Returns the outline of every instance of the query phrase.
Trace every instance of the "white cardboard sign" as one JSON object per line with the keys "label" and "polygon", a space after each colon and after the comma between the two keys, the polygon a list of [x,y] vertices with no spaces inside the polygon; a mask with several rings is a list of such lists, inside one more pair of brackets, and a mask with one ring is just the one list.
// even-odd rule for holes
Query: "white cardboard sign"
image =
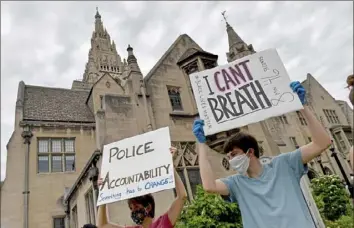
{"label": "white cardboard sign", "polygon": [[284,66],[276,50],[274,49],[269,49],[234,61],[226,65],[214,67],[215,68],[191,74],[190,78],[200,117],[205,123],[204,130],[206,135],[210,135],[264,120],[268,118],[281,115],[290,112],[302,109],[303,107],[297,94],[293,92],[290,87],[290,79]]}
{"label": "white cardboard sign", "polygon": [[135,197],[168,189],[174,188],[175,186],[173,159],[169,149],[171,146],[169,128],[165,127],[157,130],[133,137],[124,139],[104,146],[103,153],[101,171],[101,176],[103,180],[103,184],[99,188],[99,195],[97,201],[98,206],[104,204],[115,202]]}

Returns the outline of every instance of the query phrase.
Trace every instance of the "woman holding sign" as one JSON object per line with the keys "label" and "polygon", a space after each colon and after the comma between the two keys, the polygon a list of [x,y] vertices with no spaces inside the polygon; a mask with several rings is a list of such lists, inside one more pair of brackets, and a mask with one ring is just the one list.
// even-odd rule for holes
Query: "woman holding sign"
{"label": "woman holding sign", "polygon": [[[171,228],[175,225],[177,220],[180,215],[184,205],[187,195],[184,185],[178,174],[175,169],[174,173],[175,179],[175,188],[177,196],[167,212],[155,220],[155,202],[153,196],[150,194],[145,195],[129,199],[128,201],[128,205],[131,212],[131,217],[133,221],[138,225],[136,226],[123,226],[109,223],[106,209],[106,205],[99,206],[98,213],[98,228]],[[170,151],[173,156],[177,150],[176,148],[170,148]],[[99,185],[102,185],[102,178],[100,178],[98,182]]]}

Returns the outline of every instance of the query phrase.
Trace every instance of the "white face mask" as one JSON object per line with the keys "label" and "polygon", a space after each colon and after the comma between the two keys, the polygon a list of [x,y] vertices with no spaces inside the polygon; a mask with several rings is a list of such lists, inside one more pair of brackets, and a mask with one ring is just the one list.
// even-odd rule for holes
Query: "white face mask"
{"label": "white face mask", "polygon": [[248,169],[250,161],[250,159],[247,155],[249,150],[246,150],[248,151],[244,154],[235,156],[233,159],[229,160],[230,166],[235,170],[242,175],[245,175]]}

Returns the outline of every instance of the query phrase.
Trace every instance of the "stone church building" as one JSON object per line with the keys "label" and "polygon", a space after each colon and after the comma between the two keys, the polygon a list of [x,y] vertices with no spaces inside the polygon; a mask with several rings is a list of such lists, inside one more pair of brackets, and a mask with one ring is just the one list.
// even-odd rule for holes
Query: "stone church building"
{"label": "stone church building", "polygon": [[[103,25],[99,12],[95,16],[95,24],[91,39],[91,46],[82,79],[73,81],[71,88],[56,88],[28,85],[24,81],[19,82],[16,105],[14,130],[7,146],[8,148],[6,178],[1,188],[1,228],[18,228],[22,227],[37,228],[80,228],[83,224],[96,222],[97,181],[103,145],[169,125],[173,145],[179,149],[174,163],[178,166],[178,171],[187,189],[189,200],[193,200],[197,185],[201,183],[198,165],[198,156],[195,150],[195,140],[191,130],[193,121],[198,115],[197,109],[188,75],[194,72],[212,68],[218,65],[218,55],[203,49],[187,34],[179,35],[147,75],[143,75],[139,67],[139,61],[145,61],[136,58],[132,47],[128,44],[127,53],[117,53],[116,45]],[[339,166],[343,168],[345,177],[350,178],[350,168],[346,155],[353,142],[352,132],[353,122],[353,112],[346,102],[335,100],[319,83],[314,77],[309,74],[303,84],[307,88],[310,108],[332,136],[334,149],[338,154],[340,164],[333,159],[330,149],[319,158],[310,163],[309,179],[318,175],[335,173],[344,178]],[[300,112],[293,112],[244,127],[208,137],[208,143],[213,150],[209,155],[216,176],[220,177],[230,174],[223,156],[219,152],[225,140],[240,130],[249,132],[257,138],[263,156],[273,156],[290,151],[311,141],[307,123]],[[256,52],[253,46],[243,41],[230,25],[226,23],[229,47],[226,54],[229,62]],[[126,201],[108,205],[111,222],[129,225],[132,223]],[[173,189],[154,194],[156,202],[156,216],[165,212],[175,196]],[[122,54],[128,58],[123,59]]]}

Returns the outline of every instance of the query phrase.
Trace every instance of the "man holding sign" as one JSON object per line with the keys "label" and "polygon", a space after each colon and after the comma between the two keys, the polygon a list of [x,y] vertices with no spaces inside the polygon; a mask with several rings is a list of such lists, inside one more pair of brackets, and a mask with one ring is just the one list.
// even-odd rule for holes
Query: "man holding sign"
{"label": "man holding sign", "polygon": [[[322,126],[306,106],[301,111],[307,121],[312,137],[312,142],[292,152],[282,154],[274,158],[269,165],[262,165],[259,160],[259,149],[256,138],[248,134],[240,132],[224,144],[224,152],[228,154],[230,166],[239,173],[222,179],[215,179],[209,162],[207,156],[208,147],[205,143],[206,139],[204,132],[204,120],[196,120],[193,127],[193,132],[197,139],[198,143],[200,172],[204,190],[208,192],[217,193],[224,196],[228,196],[228,200],[232,202],[237,202],[241,210],[243,225],[244,228],[313,228],[315,227],[300,187],[300,179],[307,171],[307,163],[322,153],[331,143],[330,137]],[[306,105],[305,94],[305,90],[299,82],[293,82],[290,86],[293,91],[298,95],[303,105]]]}

